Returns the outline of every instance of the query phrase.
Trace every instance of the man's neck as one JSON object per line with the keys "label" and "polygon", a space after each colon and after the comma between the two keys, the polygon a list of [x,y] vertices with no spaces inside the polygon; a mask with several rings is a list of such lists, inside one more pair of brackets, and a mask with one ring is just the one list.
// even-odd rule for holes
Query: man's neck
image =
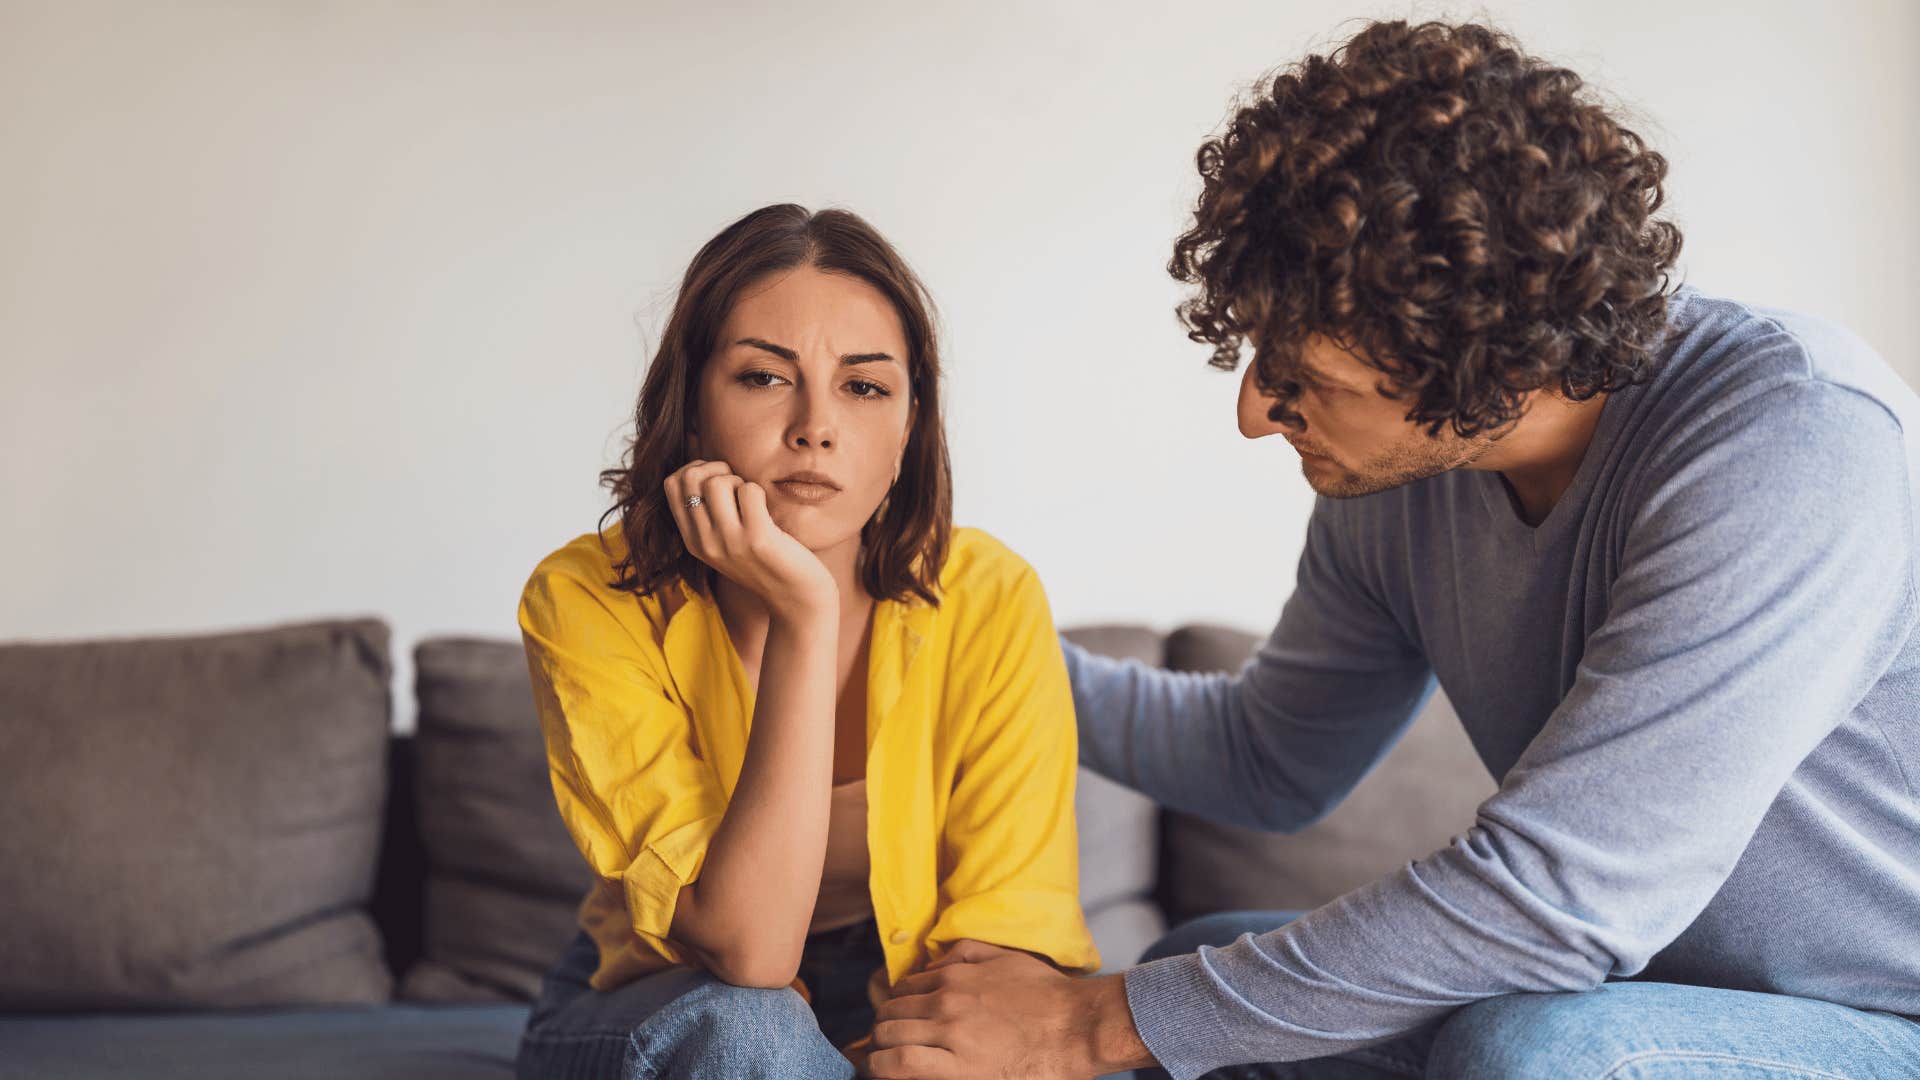
{"label": "man's neck", "polygon": [[1537,393],[1521,419],[1470,467],[1502,472],[1515,498],[1521,518],[1531,527],[1543,522],[1571,484],[1590,445],[1608,396],[1603,394],[1583,402],[1571,402],[1553,393]]}

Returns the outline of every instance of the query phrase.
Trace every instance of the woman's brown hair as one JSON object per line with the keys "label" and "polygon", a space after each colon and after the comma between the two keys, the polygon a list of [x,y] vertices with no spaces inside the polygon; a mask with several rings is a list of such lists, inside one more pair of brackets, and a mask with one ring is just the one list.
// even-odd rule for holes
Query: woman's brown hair
{"label": "woman's brown hair", "polygon": [[1587,100],[1577,74],[1528,56],[1505,34],[1474,24],[1373,22],[1327,56],[1312,56],[1284,71],[1196,155],[1203,186],[1190,228],[1177,240],[1168,271],[1200,291],[1179,308],[1192,340],[1213,345],[1212,365],[1233,370],[1244,338],[1254,337],[1256,384],[1279,400],[1274,419],[1295,413],[1299,346],[1316,332],[1350,348],[1388,377],[1389,387],[1431,435],[1448,425],[1464,438],[1497,428],[1518,416],[1525,392],[1549,387],[1578,402],[1649,378],[1666,328],[1668,277],[1682,242],[1677,228],[1652,216],[1662,203],[1667,162],[1600,105]]}
{"label": "woman's brown hair", "polygon": [[658,348],[644,378],[636,410],[633,434],[621,466],[600,473],[615,500],[601,520],[618,513],[628,553],[617,565],[613,587],[645,596],[676,579],[710,593],[713,570],[687,551],[662,489],[666,478],[685,464],[690,421],[696,416],[700,373],[714,352],[719,332],[741,291],[768,275],[802,266],[857,277],[889,299],[900,320],[908,348],[907,367],[914,417],[898,480],[862,531],[859,573],[863,588],[876,599],[904,600],[914,595],[937,605],[937,581],[946,559],[952,525],[950,467],[939,401],[940,364],[932,301],[922,283],[894,248],[868,223],[850,211],[831,209],[815,213],[795,204],[778,204],[755,210],[724,229],[701,248],[689,265]]}

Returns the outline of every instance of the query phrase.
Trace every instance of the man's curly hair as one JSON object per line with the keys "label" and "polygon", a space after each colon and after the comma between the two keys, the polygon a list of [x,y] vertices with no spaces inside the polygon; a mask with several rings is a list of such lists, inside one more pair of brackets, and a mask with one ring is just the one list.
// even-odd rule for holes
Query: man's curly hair
{"label": "man's curly hair", "polygon": [[1193,340],[1213,345],[1212,365],[1232,371],[1249,333],[1256,348],[1256,382],[1289,416],[1302,387],[1295,376],[1301,342],[1317,333],[1348,347],[1387,376],[1388,387],[1431,436],[1449,424],[1462,438],[1497,429],[1520,415],[1520,395],[1549,386],[1578,402],[1649,378],[1666,325],[1669,274],[1682,242],[1677,227],[1651,218],[1662,203],[1667,161],[1598,105],[1583,99],[1579,76],[1526,55],[1510,37],[1482,25],[1372,23],[1327,56],[1310,56],[1273,78],[1270,92],[1239,109],[1224,134],[1205,142],[1196,158],[1204,183],[1191,226],[1176,242],[1168,272],[1200,290],[1178,308]]}

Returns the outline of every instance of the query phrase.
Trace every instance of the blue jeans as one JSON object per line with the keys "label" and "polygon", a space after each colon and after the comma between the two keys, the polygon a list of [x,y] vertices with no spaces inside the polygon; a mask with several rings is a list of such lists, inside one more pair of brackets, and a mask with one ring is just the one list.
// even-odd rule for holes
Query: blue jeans
{"label": "blue jeans", "polygon": [[[1233,1066],[1207,1074],[1213,1080],[1375,1080],[1417,1078],[1489,1080],[1678,1080],[1701,1077],[1783,1080],[1787,1078],[1920,1078],[1920,1021],[1892,1014],[1858,1010],[1827,1002],[1772,994],[1662,983],[1611,982],[1584,993],[1517,993],[1476,1002],[1401,1038],[1329,1057],[1290,1063]],[[1298,916],[1298,912],[1232,912],[1196,919],[1175,929],[1148,950],[1141,962],[1196,951],[1201,945],[1226,946],[1245,933],[1264,933]],[[1142,1078],[1166,1076],[1158,1069],[1140,1072]]]}
{"label": "blue jeans", "polygon": [[766,989],[733,986],[704,971],[684,966],[661,970],[606,992],[592,990],[587,981],[598,964],[597,947],[582,932],[546,977],[523,1034],[515,1067],[519,1080],[850,1080],[854,1068],[837,1048],[870,1032],[874,1014],[865,994],[868,974],[884,964],[876,925],[871,921],[809,937],[800,971],[813,999],[811,1004],[792,988]]}

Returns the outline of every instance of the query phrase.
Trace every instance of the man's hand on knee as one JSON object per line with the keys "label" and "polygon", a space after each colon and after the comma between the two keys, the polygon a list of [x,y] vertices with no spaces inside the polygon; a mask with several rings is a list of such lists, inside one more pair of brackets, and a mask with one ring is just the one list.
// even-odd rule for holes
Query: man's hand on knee
{"label": "man's hand on knee", "polygon": [[1120,977],[1073,979],[1032,954],[973,941],[962,941],[924,972],[902,979],[878,1013],[868,1073],[883,1080],[940,1080],[963,1077],[1032,1077],[1041,1080],[1075,1080],[1153,1063],[1135,1032]]}

